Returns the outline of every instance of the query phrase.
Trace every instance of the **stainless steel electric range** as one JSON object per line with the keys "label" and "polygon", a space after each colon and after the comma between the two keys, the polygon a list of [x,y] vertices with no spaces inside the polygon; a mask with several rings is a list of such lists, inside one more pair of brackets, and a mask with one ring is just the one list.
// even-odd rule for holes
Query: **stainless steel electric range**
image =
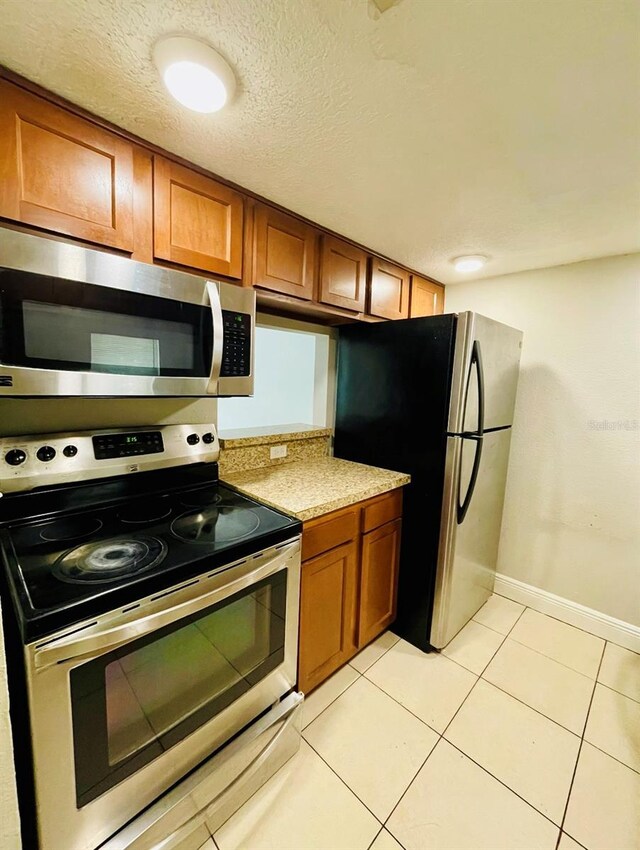
{"label": "stainless steel electric range", "polygon": [[0,540],[6,593],[14,613],[13,626],[22,646],[40,850],[81,850],[196,846],[296,749],[300,695],[295,694],[300,568],[300,522],[224,486],[218,479],[218,443],[214,427],[200,425],[0,439]]}

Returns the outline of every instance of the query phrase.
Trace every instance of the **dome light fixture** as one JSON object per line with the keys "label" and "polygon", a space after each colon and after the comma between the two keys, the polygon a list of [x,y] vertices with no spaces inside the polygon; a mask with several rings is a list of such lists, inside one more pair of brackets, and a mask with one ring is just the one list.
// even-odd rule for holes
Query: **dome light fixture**
{"label": "dome light fixture", "polygon": [[179,102],[188,108],[201,113],[211,113],[219,110],[232,99],[236,85],[234,73],[227,61],[207,43],[191,37],[170,35],[163,37],[156,42],[153,51],[153,59],[170,94]]}
{"label": "dome light fixture", "polygon": [[452,262],[456,271],[464,273],[469,273],[477,271],[485,265],[487,261],[487,257],[482,255],[465,255],[453,259]]}

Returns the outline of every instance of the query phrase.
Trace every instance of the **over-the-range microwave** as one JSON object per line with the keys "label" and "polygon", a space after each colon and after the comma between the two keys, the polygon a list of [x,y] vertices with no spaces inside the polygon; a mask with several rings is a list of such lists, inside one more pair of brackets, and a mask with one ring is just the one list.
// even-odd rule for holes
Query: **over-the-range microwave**
{"label": "over-the-range microwave", "polygon": [[0,227],[0,397],[62,396],[66,397],[183,396],[245,396],[253,393],[253,368],[255,313],[255,294],[248,288],[134,261],[117,255]]}

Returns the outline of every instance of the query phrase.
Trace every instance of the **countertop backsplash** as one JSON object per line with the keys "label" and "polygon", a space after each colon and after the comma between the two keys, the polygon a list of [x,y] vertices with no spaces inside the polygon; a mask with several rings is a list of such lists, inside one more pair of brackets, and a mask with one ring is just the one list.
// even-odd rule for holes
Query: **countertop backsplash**
{"label": "countertop backsplash", "polygon": [[[325,457],[331,455],[332,429],[301,425],[267,429],[258,429],[242,434],[235,432],[221,432],[220,437],[221,449],[219,463],[220,476],[223,480],[226,475],[242,471]],[[277,455],[286,448],[285,456],[272,457],[273,453]]]}

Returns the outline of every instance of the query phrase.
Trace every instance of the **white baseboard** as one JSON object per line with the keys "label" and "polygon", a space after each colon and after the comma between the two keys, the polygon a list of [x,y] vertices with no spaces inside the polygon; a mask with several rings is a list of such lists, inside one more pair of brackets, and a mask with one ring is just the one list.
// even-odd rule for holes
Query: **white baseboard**
{"label": "white baseboard", "polygon": [[498,572],[495,582],[495,593],[499,594],[524,605],[633,651],[640,653],[640,627],[612,617],[572,601]]}

